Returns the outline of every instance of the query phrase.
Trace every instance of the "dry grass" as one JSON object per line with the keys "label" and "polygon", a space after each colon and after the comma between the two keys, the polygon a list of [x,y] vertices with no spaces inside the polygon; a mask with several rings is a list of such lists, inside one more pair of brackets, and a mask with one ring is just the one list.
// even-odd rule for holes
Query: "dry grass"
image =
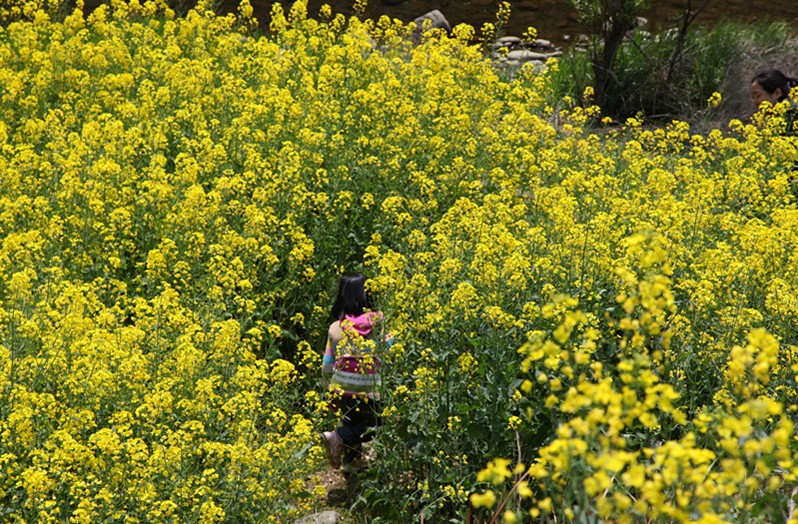
{"label": "dry grass", "polygon": [[750,96],[750,79],[762,70],[773,68],[778,69],[790,76],[798,77],[798,32],[785,41],[776,43],[766,47],[756,45],[752,38],[740,44],[742,50],[741,59],[731,62],[723,87],[722,85],[723,103],[719,106],[716,121],[720,123],[736,118],[744,120],[750,118],[754,111]]}

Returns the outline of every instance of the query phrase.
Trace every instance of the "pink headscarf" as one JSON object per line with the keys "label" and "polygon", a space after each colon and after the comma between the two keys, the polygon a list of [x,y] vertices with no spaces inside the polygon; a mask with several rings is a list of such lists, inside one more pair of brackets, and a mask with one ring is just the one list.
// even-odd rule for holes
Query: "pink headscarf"
{"label": "pink headscarf", "polygon": [[369,311],[357,316],[351,315],[345,315],[344,319],[341,322],[341,326],[343,330],[353,330],[358,333],[361,337],[368,337],[371,333],[372,327],[384,318],[381,312],[373,312]]}

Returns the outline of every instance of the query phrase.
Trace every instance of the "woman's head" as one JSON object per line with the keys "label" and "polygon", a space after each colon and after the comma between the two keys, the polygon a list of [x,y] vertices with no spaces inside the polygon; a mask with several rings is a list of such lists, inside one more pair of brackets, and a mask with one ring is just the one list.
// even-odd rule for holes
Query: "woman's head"
{"label": "woman's head", "polygon": [[337,319],[341,319],[346,315],[352,315],[357,316],[362,314],[366,310],[372,310],[373,308],[370,298],[365,288],[367,278],[361,273],[343,275],[340,279],[338,290],[332,311],[332,316]]}
{"label": "woman's head", "polygon": [[798,84],[795,79],[787,76],[777,69],[770,69],[761,72],[754,77],[751,82],[751,94],[754,105],[758,108],[762,103],[766,101],[773,105],[786,99],[789,95],[790,89]]}

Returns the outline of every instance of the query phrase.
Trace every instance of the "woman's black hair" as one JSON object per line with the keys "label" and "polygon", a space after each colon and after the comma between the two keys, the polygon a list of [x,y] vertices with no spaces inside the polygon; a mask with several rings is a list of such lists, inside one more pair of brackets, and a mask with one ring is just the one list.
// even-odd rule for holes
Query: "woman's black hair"
{"label": "woman's black hair", "polygon": [[778,69],[769,69],[758,73],[750,82],[759,84],[767,93],[772,94],[779,88],[782,93],[778,101],[786,100],[790,92],[791,88],[798,86],[798,80],[787,76]]}
{"label": "woman's black hair", "polygon": [[343,275],[339,281],[338,292],[332,310],[332,317],[339,320],[346,315],[351,315],[356,316],[360,315],[366,310],[373,310],[372,302],[365,288],[366,276],[360,273]]}

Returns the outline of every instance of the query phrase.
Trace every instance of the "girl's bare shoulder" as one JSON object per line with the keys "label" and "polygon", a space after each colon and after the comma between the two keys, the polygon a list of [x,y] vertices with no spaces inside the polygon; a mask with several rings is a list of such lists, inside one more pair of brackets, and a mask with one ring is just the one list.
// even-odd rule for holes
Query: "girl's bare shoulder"
{"label": "girl's bare shoulder", "polygon": [[342,327],[341,329],[340,321],[335,321],[330,324],[328,331],[328,335],[331,340],[336,341],[341,340],[343,336]]}

